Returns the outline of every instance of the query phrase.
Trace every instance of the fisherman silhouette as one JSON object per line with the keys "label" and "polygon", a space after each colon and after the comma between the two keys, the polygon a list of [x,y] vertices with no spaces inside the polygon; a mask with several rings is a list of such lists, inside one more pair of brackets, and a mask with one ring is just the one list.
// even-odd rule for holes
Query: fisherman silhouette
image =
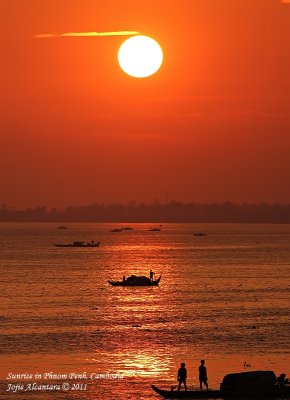
{"label": "fisherman silhouette", "polygon": [[286,384],[290,384],[289,383],[288,379],[286,379],[286,375],[287,374],[283,373],[277,378],[277,381],[280,387],[284,387]]}
{"label": "fisherman silhouette", "polygon": [[199,367],[199,374],[200,390],[202,390],[202,384],[203,382],[205,386],[208,391],[207,374],[207,370],[204,364],[205,364],[205,360],[201,360],[201,365]]}
{"label": "fisherman silhouette", "polygon": [[178,371],[177,380],[179,382],[177,391],[180,391],[181,384],[183,383],[185,388],[185,391],[187,391],[186,378],[187,380],[187,369],[185,367],[185,363],[181,363],[181,366]]}

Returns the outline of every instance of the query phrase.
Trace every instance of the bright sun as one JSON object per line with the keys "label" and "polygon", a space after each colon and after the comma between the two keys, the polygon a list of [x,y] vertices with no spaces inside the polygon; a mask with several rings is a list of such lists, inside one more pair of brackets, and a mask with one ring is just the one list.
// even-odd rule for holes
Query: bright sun
{"label": "bright sun", "polygon": [[160,67],[162,63],[163,59],[163,55],[162,50],[159,44],[154,40],[147,36],[139,35],[131,37],[124,42],[121,46],[118,53],[118,59],[120,66],[124,72],[131,76],[139,78],[147,77],[155,73]]}

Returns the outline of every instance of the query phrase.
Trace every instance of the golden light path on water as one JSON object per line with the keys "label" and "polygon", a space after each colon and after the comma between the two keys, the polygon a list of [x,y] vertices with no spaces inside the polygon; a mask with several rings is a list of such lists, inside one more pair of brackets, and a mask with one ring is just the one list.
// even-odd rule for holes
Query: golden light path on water
{"label": "golden light path on water", "polygon": [[[135,376],[145,376],[155,378],[155,376],[161,375],[170,371],[170,359],[165,359],[161,360],[160,356],[156,356],[152,355],[152,352],[149,348],[136,354],[133,354],[129,352],[123,353],[115,353],[114,358],[119,360],[119,364],[121,367],[117,368],[116,372],[121,375],[130,377]],[[93,360],[96,362],[99,360],[95,359]]]}

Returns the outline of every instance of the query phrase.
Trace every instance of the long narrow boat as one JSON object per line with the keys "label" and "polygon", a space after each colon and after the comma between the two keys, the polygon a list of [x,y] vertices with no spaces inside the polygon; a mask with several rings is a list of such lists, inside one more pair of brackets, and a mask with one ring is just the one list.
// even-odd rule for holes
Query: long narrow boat
{"label": "long narrow boat", "polygon": [[198,390],[192,391],[187,391],[181,390],[183,391],[165,390],[161,389],[153,385],[151,385],[152,389],[157,393],[165,398],[182,399],[220,399],[221,397],[221,391],[219,390],[214,390],[202,391]]}
{"label": "long narrow boat", "polygon": [[214,390],[202,391],[198,390],[192,391],[185,391],[163,390],[153,385],[151,386],[154,391],[160,395],[168,399],[219,399],[264,399],[290,399],[290,387],[285,380],[285,384],[279,384],[274,372],[272,371],[250,371],[248,372],[244,372],[228,374],[224,377],[219,390]]}
{"label": "long narrow boat", "polygon": [[108,283],[113,286],[158,286],[159,282],[160,282],[161,276],[159,276],[159,278],[155,280],[150,280],[148,277],[144,276],[137,276],[133,275],[121,281],[114,281],[108,280]]}
{"label": "long narrow boat", "polygon": [[54,246],[59,247],[82,248],[86,247],[85,248],[99,247],[100,243],[100,241],[98,242],[91,241],[93,242],[91,242],[75,241],[73,243],[69,244],[55,244],[54,242]]}
{"label": "long narrow boat", "polygon": [[228,393],[221,390],[207,390],[202,391],[198,390],[194,391],[188,391],[164,390],[157,387],[151,384],[152,389],[158,394],[167,399],[230,399],[259,399],[263,400],[268,399],[290,399],[290,388],[286,386],[287,387],[279,388],[277,385],[274,390],[267,391],[263,390],[259,391],[255,390],[251,391],[249,390],[245,393],[240,393],[238,389],[234,392]]}

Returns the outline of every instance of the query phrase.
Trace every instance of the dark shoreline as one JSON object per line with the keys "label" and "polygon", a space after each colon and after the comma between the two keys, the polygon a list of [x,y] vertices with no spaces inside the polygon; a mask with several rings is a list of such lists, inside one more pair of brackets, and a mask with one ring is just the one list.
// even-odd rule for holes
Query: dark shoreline
{"label": "dark shoreline", "polygon": [[94,204],[86,206],[71,206],[63,210],[59,210],[55,208],[49,208],[45,206],[39,207],[22,209],[14,208],[2,204],[0,211],[0,222],[53,222],[57,223],[74,222],[117,223],[230,223],[281,224],[290,224],[290,204],[266,204],[268,203],[254,204],[248,203],[238,204],[229,202],[205,204],[193,203],[183,203],[174,201],[166,204],[157,203],[147,204],[128,203],[128,205],[118,204],[105,205],[103,204]]}

